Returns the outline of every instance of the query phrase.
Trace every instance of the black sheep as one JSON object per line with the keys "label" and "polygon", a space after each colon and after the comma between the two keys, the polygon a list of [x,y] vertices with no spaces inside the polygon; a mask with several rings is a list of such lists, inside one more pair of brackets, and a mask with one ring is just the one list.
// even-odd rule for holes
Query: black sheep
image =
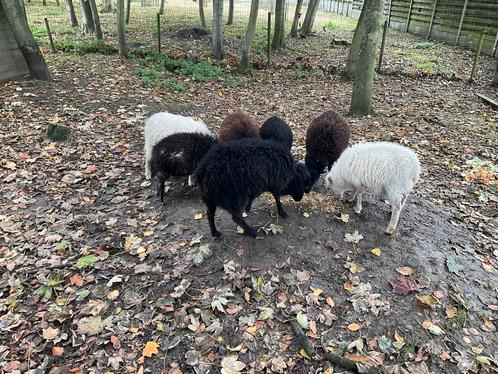
{"label": "black sheep", "polygon": [[280,143],[286,147],[290,152],[292,145],[293,139],[293,135],[292,131],[290,127],[287,123],[277,116],[272,116],[264,122],[260,129],[260,135],[262,139],[267,140],[273,140]]}
{"label": "black sheep", "polygon": [[159,184],[159,194],[162,202],[164,203],[164,182],[171,176],[189,176],[193,173],[199,162],[209,150],[217,141],[213,136],[199,133],[176,133],[162,139],[153,147],[152,156],[150,161],[152,178],[157,177]]}
{"label": "black sheep", "polygon": [[295,201],[300,201],[304,194],[304,183],[301,179],[301,173],[296,171],[296,164],[291,154],[285,147],[278,143],[259,139],[242,139],[226,143],[220,143],[212,147],[199,164],[196,170],[195,175],[203,200],[207,207],[207,214],[212,236],[217,237],[222,234],[216,229],[214,220],[215,212],[218,206],[231,213],[233,221],[244,229],[245,234],[256,237],[256,231],[246,223],[242,216],[244,209],[249,208],[252,201],[264,192],[271,192],[275,199],[279,215],[285,218],[287,215],[280,204],[280,196],[285,193],[291,195]]}

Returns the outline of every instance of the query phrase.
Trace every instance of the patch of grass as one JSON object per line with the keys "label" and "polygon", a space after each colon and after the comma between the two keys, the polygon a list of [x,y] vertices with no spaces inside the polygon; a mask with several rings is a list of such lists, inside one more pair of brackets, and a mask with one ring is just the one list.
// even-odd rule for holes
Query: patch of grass
{"label": "patch of grass", "polygon": [[312,73],[315,78],[319,79],[324,78],[325,74],[323,70],[319,68],[315,69],[314,68]]}
{"label": "patch of grass", "polygon": [[247,80],[238,76],[234,75],[227,75],[224,81],[224,85],[227,87],[231,88],[245,85],[247,82]]}
{"label": "patch of grass", "polygon": [[142,80],[145,86],[154,86],[159,87],[177,92],[181,92],[184,88],[182,84],[172,81],[163,78],[163,72],[153,69],[148,69],[140,68],[137,74]]}
{"label": "patch of grass", "polygon": [[415,46],[416,49],[428,49],[435,48],[436,46],[436,44],[432,42],[428,41],[424,41],[417,43]]}
{"label": "patch of grass", "polygon": [[402,360],[406,361],[410,359],[410,357],[417,353],[419,348],[426,340],[426,336],[422,332],[416,331],[412,331],[404,336],[405,340],[405,345],[401,348],[400,352],[400,356]]}
{"label": "patch of grass", "polygon": [[93,39],[94,40],[82,40],[76,41],[64,39],[60,40],[56,40],[55,43],[56,48],[60,51],[76,53],[82,55],[92,53],[98,53],[106,55],[117,53],[117,49],[115,47],[104,42]]}
{"label": "patch of grass", "polygon": [[435,73],[435,64],[432,62],[422,62],[424,63],[419,63],[415,64],[415,67],[418,69],[422,70],[424,73],[424,74],[431,75]]}
{"label": "patch of grass", "polygon": [[294,71],[293,74],[293,78],[296,80],[301,80],[306,78],[307,77],[307,73],[306,72],[302,67],[301,65],[298,65]]}
{"label": "patch of grass", "polygon": [[468,312],[465,308],[458,308],[458,310],[457,314],[454,318],[446,319],[445,323],[443,328],[447,331],[458,329],[462,328],[465,324],[466,320],[467,320]]}
{"label": "patch of grass", "polygon": [[177,92],[182,92],[184,89],[183,85],[179,83],[172,81],[166,80],[162,80],[159,84],[160,87],[162,88],[171,90]]}
{"label": "patch of grass", "polygon": [[395,49],[397,50],[394,50],[391,52],[393,56],[401,56],[405,55],[405,52],[404,51],[400,49]]}
{"label": "patch of grass", "polygon": [[334,30],[338,28],[338,25],[332,21],[328,21],[323,25],[324,29],[327,29]]}
{"label": "patch of grass", "polygon": [[454,75],[454,71],[449,67],[445,66],[441,66],[443,67],[440,67],[441,72],[450,77]]}

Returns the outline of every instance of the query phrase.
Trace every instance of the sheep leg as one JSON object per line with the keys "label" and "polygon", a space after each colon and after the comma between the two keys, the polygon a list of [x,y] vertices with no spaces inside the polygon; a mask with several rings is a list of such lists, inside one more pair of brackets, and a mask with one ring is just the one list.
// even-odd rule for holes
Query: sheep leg
{"label": "sheep leg", "polygon": [[162,173],[158,174],[158,193],[160,197],[162,204],[164,204],[165,185],[165,181],[169,178],[169,175],[166,175]]}
{"label": "sheep leg", "polygon": [[387,229],[385,233],[389,235],[392,235],[396,229],[402,207],[398,204],[392,204],[392,209],[391,218]]}
{"label": "sheep leg", "polygon": [[241,227],[243,228],[245,234],[252,237],[256,238],[256,231],[250,226],[246,223],[242,216],[242,213],[239,211],[235,212],[232,212],[232,220]]}
{"label": "sheep leg", "polygon": [[221,232],[219,232],[216,228],[214,219],[217,206],[214,202],[208,201],[210,202],[205,202],[207,207],[207,214],[209,226],[210,226],[211,234],[214,237],[219,237],[221,236]]}
{"label": "sheep leg", "polygon": [[253,199],[249,199],[247,203],[245,208],[245,212],[248,213],[250,212],[252,205]]}
{"label": "sheep leg", "polygon": [[279,216],[283,218],[287,218],[288,216],[288,215],[283,209],[280,200],[280,195],[276,193],[272,193],[275,199],[276,204]]}
{"label": "sheep leg", "polygon": [[354,208],[355,213],[360,214],[362,210],[362,201],[363,195],[361,191],[356,191],[355,195],[356,197],[356,203],[355,210]]}
{"label": "sheep leg", "polygon": [[189,175],[188,180],[188,184],[190,187],[194,187],[196,186],[196,182],[194,177],[191,173],[191,175]]}
{"label": "sheep leg", "polygon": [[145,176],[147,180],[150,180],[151,178],[150,162],[151,154],[150,154],[151,152],[147,150],[151,147],[146,147],[145,154]]}

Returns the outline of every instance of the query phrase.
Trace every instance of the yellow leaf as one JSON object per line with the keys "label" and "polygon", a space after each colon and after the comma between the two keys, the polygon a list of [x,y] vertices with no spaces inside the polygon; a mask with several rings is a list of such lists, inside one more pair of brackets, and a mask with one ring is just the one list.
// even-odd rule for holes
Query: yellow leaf
{"label": "yellow leaf", "polygon": [[352,331],[356,331],[360,329],[362,327],[358,324],[356,323],[352,323],[347,326],[348,331],[349,330]]}
{"label": "yellow leaf", "polygon": [[378,247],[374,248],[371,251],[374,255],[379,256],[381,255],[381,249]]}
{"label": "yellow leaf", "polygon": [[140,330],[136,327],[132,327],[134,326],[130,327],[128,331],[132,333],[136,333]]}
{"label": "yellow leaf", "polygon": [[203,214],[199,212],[200,213],[196,213],[194,217],[195,220],[199,220],[202,219],[203,215]]}
{"label": "yellow leaf", "polygon": [[488,272],[492,273],[496,273],[497,271],[494,267],[488,264],[483,262],[482,264],[485,271],[486,270]]}
{"label": "yellow leaf", "polygon": [[56,338],[59,334],[59,329],[55,328],[47,327],[49,328],[43,329],[42,335],[43,339],[47,340],[51,340]]}
{"label": "yellow leaf", "polygon": [[107,295],[107,299],[111,300],[115,300],[119,295],[119,291],[117,290],[114,290],[110,291]]}
{"label": "yellow leaf", "polygon": [[329,367],[324,373],[325,374],[333,374],[333,372],[332,368]]}
{"label": "yellow leaf", "polygon": [[400,343],[404,343],[405,341],[404,337],[398,334],[397,331],[395,331],[394,336],[395,340]]}
{"label": "yellow leaf", "polygon": [[304,348],[299,351],[299,355],[307,359],[311,359],[311,358],[306,352],[304,349]]}
{"label": "yellow leaf", "polygon": [[147,357],[152,357],[152,355],[157,354],[159,345],[158,343],[153,341],[148,341],[150,342],[147,342],[143,350],[143,355]]}
{"label": "yellow leaf", "polygon": [[257,330],[257,327],[255,326],[250,326],[252,327],[248,327],[246,330],[247,332],[251,334],[255,334]]}
{"label": "yellow leaf", "polygon": [[313,293],[314,295],[318,297],[319,296],[323,293],[323,290],[319,288],[318,288],[314,290]]}
{"label": "yellow leaf", "polygon": [[143,233],[144,237],[149,237],[153,235],[154,231],[152,230],[148,231],[144,231]]}
{"label": "yellow leaf", "polygon": [[354,261],[354,262],[351,263],[351,266],[349,270],[354,274],[363,272],[366,269],[359,263]]}
{"label": "yellow leaf", "polygon": [[354,291],[356,288],[355,286],[350,283],[345,283],[343,287],[344,287],[344,289],[350,292]]}

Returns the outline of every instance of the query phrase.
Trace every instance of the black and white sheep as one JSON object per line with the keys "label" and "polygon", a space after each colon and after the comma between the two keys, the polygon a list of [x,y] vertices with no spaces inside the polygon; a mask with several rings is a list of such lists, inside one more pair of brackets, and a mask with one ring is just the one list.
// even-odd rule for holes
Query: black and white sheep
{"label": "black and white sheep", "polygon": [[293,139],[293,135],[292,131],[290,127],[287,123],[277,116],[272,116],[264,122],[260,129],[260,135],[262,139],[267,140],[273,140],[280,143],[286,147],[290,151],[292,147]]}
{"label": "black and white sheep", "polygon": [[255,237],[257,232],[244,221],[242,213],[249,208],[253,200],[263,193],[268,192],[272,193],[275,199],[279,215],[284,218],[288,216],[281,206],[280,197],[284,194],[290,194],[295,201],[300,201],[304,193],[304,179],[303,172],[307,172],[304,165],[297,165],[289,151],[281,144],[271,141],[266,141],[259,139],[241,139],[241,140],[217,144],[213,146],[199,164],[196,170],[195,175],[203,200],[207,208],[207,215],[212,236],[217,237],[222,234],[216,229],[214,218],[217,207],[224,209],[231,213],[233,221],[244,229],[245,234]]}
{"label": "black and white sheep", "polygon": [[217,141],[212,135],[200,133],[176,133],[168,136],[159,141],[153,148],[150,164],[151,176],[157,178],[159,185],[159,194],[162,202],[164,203],[164,182],[171,176],[189,176],[189,185],[190,183],[190,176],[194,171],[200,161]]}
{"label": "black and white sheep", "polygon": [[391,218],[386,233],[391,235],[396,229],[400,213],[404,206],[409,194],[419,179],[421,168],[417,155],[410,149],[395,143],[383,142],[369,142],[356,144],[346,149],[332,167],[326,176],[325,181],[326,187],[332,190],[338,197],[342,198],[345,192],[353,192],[356,202],[355,213],[361,213],[363,193],[370,192],[380,197],[387,198],[392,206]]}
{"label": "black and white sheep", "polygon": [[260,135],[260,130],[259,126],[253,118],[249,114],[237,111],[229,114],[221,123],[218,133],[218,138],[220,142],[227,142],[247,138],[258,138]]}
{"label": "black and white sheep", "polygon": [[145,142],[144,146],[145,160],[145,173],[146,179],[151,179],[150,160],[152,156],[153,147],[162,139],[176,133],[197,133],[211,135],[211,133],[204,122],[195,120],[192,118],[165,112],[161,112],[153,115],[146,120],[144,131]]}
{"label": "black and white sheep", "polygon": [[318,179],[320,174],[324,172],[327,167],[330,170],[334,162],[339,158],[341,154],[348,145],[350,137],[350,128],[344,117],[333,111],[328,111],[313,119],[307,130],[305,142],[306,144],[306,150],[305,163],[312,175],[313,181],[313,185]]}

